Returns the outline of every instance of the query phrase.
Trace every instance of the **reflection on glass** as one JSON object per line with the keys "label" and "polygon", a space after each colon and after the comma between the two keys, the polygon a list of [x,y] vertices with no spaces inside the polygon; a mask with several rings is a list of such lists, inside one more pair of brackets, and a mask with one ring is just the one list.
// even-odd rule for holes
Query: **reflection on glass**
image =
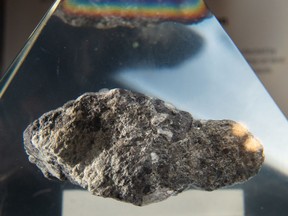
{"label": "reflection on glass", "polygon": [[[170,102],[179,108],[191,112],[193,116],[205,119],[232,119],[244,123],[262,142],[265,148],[266,160],[265,165],[259,175],[250,181],[234,187],[243,190],[245,215],[286,215],[288,208],[285,204],[288,193],[287,187],[288,161],[286,155],[288,151],[288,139],[285,135],[288,130],[287,121],[279,110],[236,48],[212,15],[196,23],[188,22],[178,22],[158,19],[151,24],[146,18],[139,22],[132,18],[124,19],[124,26],[114,20],[112,26],[106,26],[107,22],[102,22],[102,28],[95,26],[95,20],[80,14],[63,23],[63,4],[57,1],[41,22],[29,41],[0,82],[0,156],[1,160],[0,171],[0,206],[5,215],[61,215],[61,198],[63,189],[74,187],[67,183],[62,183],[46,180],[33,165],[28,162],[22,143],[22,132],[29,123],[44,113],[86,92],[118,87],[129,89],[157,97]],[[79,25],[79,20],[86,21],[85,25]],[[183,197],[183,203],[192,202]],[[200,1],[189,1],[195,4]],[[122,207],[129,208],[129,204]]]}

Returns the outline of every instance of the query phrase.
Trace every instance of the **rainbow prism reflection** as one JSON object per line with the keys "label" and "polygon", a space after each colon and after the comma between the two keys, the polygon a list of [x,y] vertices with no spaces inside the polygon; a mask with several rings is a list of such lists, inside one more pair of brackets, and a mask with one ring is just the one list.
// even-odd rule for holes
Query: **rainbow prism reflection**
{"label": "rainbow prism reflection", "polygon": [[63,10],[67,13],[74,16],[81,16],[98,18],[107,17],[118,17],[124,19],[151,19],[161,21],[175,21],[187,23],[194,22],[203,18],[207,15],[208,11],[205,4],[203,0],[63,0]]}

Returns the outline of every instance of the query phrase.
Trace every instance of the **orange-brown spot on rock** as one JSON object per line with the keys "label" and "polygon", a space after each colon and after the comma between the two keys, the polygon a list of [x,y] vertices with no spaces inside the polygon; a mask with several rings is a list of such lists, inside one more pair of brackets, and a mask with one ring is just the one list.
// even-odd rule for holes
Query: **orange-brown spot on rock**
{"label": "orange-brown spot on rock", "polygon": [[246,127],[243,125],[239,123],[235,123],[234,125],[233,123],[232,129],[232,133],[233,135],[238,137],[242,137],[249,134],[249,133]]}
{"label": "orange-brown spot on rock", "polygon": [[246,151],[251,152],[257,152],[263,150],[263,146],[261,144],[258,140],[251,136],[245,141],[244,146]]}

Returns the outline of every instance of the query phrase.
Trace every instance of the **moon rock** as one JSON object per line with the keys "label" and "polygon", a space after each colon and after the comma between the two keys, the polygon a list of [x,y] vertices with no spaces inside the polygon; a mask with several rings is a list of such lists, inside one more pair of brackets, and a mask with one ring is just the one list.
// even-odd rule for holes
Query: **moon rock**
{"label": "moon rock", "polygon": [[24,133],[24,145],[30,161],[38,166],[47,178],[56,178],[60,180],[68,180],[86,189],[95,195],[113,198],[140,206],[160,201],[186,190],[196,188],[211,191],[223,187],[243,182],[257,174],[264,160],[263,148],[259,141],[242,125],[230,120],[198,120],[193,118],[190,113],[182,111],[159,99],[121,89],[114,89],[109,91],[93,93],[85,93],[74,101],[70,101],[59,108],[44,114],[28,126]]}

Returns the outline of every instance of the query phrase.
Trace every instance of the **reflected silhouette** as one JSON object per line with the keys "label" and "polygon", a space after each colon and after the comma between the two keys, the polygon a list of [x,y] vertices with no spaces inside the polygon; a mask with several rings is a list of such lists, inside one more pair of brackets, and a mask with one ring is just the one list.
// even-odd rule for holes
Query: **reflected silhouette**
{"label": "reflected silhouette", "polygon": [[137,46],[130,45],[130,50],[127,50],[127,53],[131,53],[128,59],[130,64],[134,66],[140,65],[143,67],[173,67],[177,66],[182,63],[186,60],[196,55],[201,49],[203,45],[204,41],[202,37],[195,32],[182,25],[170,22],[166,22],[158,25],[154,25],[147,27],[141,28],[136,30],[137,34],[135,38],[136,39],[132,38],[128,41],[135,41]]}
{"label": "reflected silhouette", "polygon": [[[50,70],[50,77],[52,72],[59,79],[73,75],[72,80],[76,80],[80,86],[85,87],[96,84],[93,80],[97,80],[97,84],[103,82],[107,77],[123,68],[134,67],[148,67],[153,68],[177,66],[187,59],[192,57],[198,53],[203,45],[203,38],[196,33],[184,26],[174,23],[164,23],[141,28],[128,28],[122,27],[107,29],[98,29],[91,27],[73,27],[62,22],[59,18],[53,17],[50,23],[40,37],[34,47],[29,58],[41,61],[42,65],[47,63],[51,66],[41,70]],[[54,61],[52,65],[47,58]],[[31,63],[26,67],[33,67]],[[36,57],[30,57],[34,53]]]}

